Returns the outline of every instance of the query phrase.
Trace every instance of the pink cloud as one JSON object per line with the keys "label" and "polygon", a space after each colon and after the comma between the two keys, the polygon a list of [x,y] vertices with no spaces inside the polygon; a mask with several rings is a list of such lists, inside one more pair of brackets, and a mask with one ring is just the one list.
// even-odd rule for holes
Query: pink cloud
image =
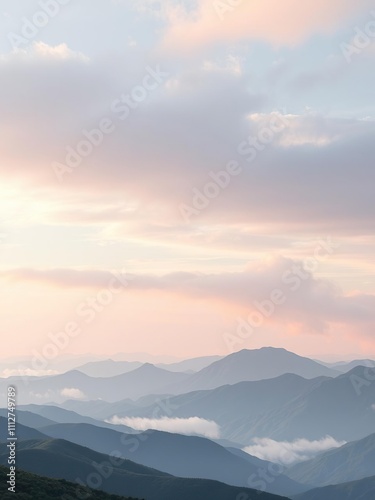
{"label": "pink cloud", "polygon": [[222,42],[237,42],[243,40],[262,40],[275,45],[295,45],[316,33],[330,34],[335,31],[338,25],[366,7],[370,8],[370,0],[363,0],[356,2],[343,2],[339,0],[333,0],[328,3],[323,0],[307,0],[303,2],[296,0],[269,0],[257,1],[201,0],[196,10],[189,12],[180,7],[169,6],[164,12],[169,25],[163,41],[163,47],[174,51],[189,50]]}
{"label": "pink cloud", "polygon": [[[246,319],[248,315],[262,315],[261,326],[272,326],[290,333],[331,333],[334,329],[344,327],[372,338],[375,316],[375,296],[371,294],[345,294],[330,282],[316,278],[308,269],[313,259],[308,259],[302,262],[280,257],[268,260],[262,264],[258,262],[250,264],[245,270],[238,272],[210,273],[176,272],[158,276],[150,274],[126,275],[130,285],[125,287],[127,293],[137,293],[170,294],[181,300],[205,301],[221,309],[226,308]],[[97,289],[108,286],[111,274],[104,271],[60,269],[43,270],[17,269],[0,273],[1,277],[23,282],[43,283],[61,288],[78,288]],[[318,259],[315,264],[319,266]]]}

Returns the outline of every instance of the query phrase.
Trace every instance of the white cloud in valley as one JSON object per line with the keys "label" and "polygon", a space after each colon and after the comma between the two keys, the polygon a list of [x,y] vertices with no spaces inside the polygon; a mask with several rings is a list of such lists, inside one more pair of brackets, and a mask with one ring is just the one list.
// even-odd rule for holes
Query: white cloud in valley
{"label": "white cloud in valley", "polygon": [[207,438],[216,439],[220,437],[220,427],[216,422],[198,417],[180,418],[172,418],[164,417],[160,419],[154,419],[134,417],[128,417],[122,418],[114,415],[108,422],[117,425],[125,425],[133,428],[134,429],[144,431],[150,429],[187,435],[199,435]]}
{"label": "white cloud in valley", "polygon": [[64,388],[61,392],[61,396],[65,397],[69,399],[74,399],[81,400],[86,398],[85,394],[79,389],[77,388]]}
{"label": "white cloud in valley", "polygon": [[286,465],[310,459],[319,453],[333,448],[337,448],[347,443],[344,441],[338,441],[330,436],[326,436],[318,440],[298,439],[291,442],[285,441],[277,441],[267,438],[253,438],[253,444],[244,448],[243,451],[258,458]]}

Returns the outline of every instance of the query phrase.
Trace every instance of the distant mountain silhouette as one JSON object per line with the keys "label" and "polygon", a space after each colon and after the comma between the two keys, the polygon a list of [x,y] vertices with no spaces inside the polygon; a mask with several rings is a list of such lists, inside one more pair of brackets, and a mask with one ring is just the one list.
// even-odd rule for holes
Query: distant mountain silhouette
{"label": "distant mountain silhouette", "polygon": [[106,359],[108,360],[93,361],[85,364],[76,368],[76,369],[85,374],[92,377],[111,377],[130,372],[140,367],[143,363],[139,362],[115,361],[111,359]]}
{"label": "distant mountain silhouette", "polygon": [[112,402],[127,398],[136,399],[149,394],[168,393],[166,388],[173,383],[180,383],[188,378],[190,374],[168,371],[147,363],[132,371],[113,377],[90,377],[77,370],[70,371],[63,374],[46,377],[28,377],[28,385],[24,385],[24,379],[17,377],[11,377],[7,379],[0,379],[0,391],[5,393],[7,385],[12,384],[18,387],[18,396],[19,404],[33,403],[38,396],[40,401],[46,400],[57,402],[62,402],[68,398],[63,391],[74,389],[80,391],[79,397],[90,399],[101,399]]}
{"label": "distant mountain silhouette", "polygon": [[[144,364],[144,363],[137,361],[123,361],[108,359],[107,360],[93,361],[78,367],[76,369],[87,375],[94,377],[111,377],[130,372]],[[196,372],[202,369],[221,358],[220,356],[203,356],[184,360],[179,362],[171,363],[154,363],[156,367],[170,371],[177,372]]]}
{"label": "distant mountain silhouette", "polygon": [[268,347],[252,350],[245,349],[227,356],[213,363],[190,377],[190,378],[176,386],[171,386],[171,392],[177,393],[190,392],[195,390],[210,389],[216,388],[228,384],[235,384],[242,381],[255,381],[274,378],[287,373],[296,374],[305,378],[311,379],[319,376],[338,376],[340,373],[314,361],[297,355],[284,349]]}
{"label": "distant mountain silhouette", "polygon": [[[16,436],[18,440],[44,439],[46,439],[47,436],[38,430],[30,427],[25,426],[17,422],[16,431]],[[0,417],[0,429],[4,430],[7,429],[7,419],[3,417]]]}

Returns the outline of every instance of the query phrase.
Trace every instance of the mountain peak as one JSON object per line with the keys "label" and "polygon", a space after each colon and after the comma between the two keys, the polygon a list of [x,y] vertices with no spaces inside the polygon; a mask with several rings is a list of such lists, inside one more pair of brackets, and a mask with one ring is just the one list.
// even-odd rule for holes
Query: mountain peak
{"label": "mountain peak", "polygon": [[244,349],[237,351],[231,354],[246,353],[266,352],[286,352],[291,354],[295,354],[290,351],[289,351],[284,348],[275,347],[271,346],[263,346],[263,347],[255,349]]}
{"label": "mountain peak", "polygon": [[144,363],[140,368],[139,366],[138,370],[144,369],[145,371],[146,369],[149,370],[153,369],[158,370],[158,369],[154,364],[148,362]]}

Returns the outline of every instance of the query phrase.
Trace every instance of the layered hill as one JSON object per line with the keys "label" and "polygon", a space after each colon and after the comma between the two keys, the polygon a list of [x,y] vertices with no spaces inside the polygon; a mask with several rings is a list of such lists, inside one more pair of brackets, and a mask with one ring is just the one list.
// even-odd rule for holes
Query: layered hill
{"label": "layered hill", "polygon": [[286,474],[293,479],[302,483],[317,486],[322,486],[341,483],[349,481],[357,480],[371,476],[375,476],[375,433],[361,440],[349,443],[337,449],[333,449],[325,452],[313,459],[296,464],[287,470]]}
{"label": "layered hill", "polygon": [[[32,473],[58,479],[64,479],[85,485],[94,482],[97,487],[108,493],[152,500],[195,500],[206,500],[211,497],[217,500],[233,500],[240,494],[247,495],[248,500],[276,500],[282,498],[271,494],[259,492],[248,488],[237,488],[215,481],[199,479],[186,479],[175,477],[121,458],[113,451],[112,456],[105,455],[63,440],[42,440],[20,441],[17,453],[18,467]],[[6,445],[0,445],[0,463],[5,465],[7,458],[7,452]]]}
{"label": "layered hill", "polygon": [[[86,446],[102,453],[111,453],[114,449],[119,451],[123,457],[144,465],[181,477],[192,477],[206,479],[219,480],[233,486],[249,486],[249,477],[259,477],[260,473],[266,473],[270,471],[269,463],[255,458],[252,462],[205,438],[192,436],[186,436],[157,431],[148,431],[136,435],[132,434],[121,433],[107,429],[100,429],[96,427],[84,424],[60,424],[39,429],[45,434],[51,437],[69,440],[82,446]],[[279,474],[272,474],[272,480],[267,491],[287,495],[307,490],[306,488],[287,477]]]}

